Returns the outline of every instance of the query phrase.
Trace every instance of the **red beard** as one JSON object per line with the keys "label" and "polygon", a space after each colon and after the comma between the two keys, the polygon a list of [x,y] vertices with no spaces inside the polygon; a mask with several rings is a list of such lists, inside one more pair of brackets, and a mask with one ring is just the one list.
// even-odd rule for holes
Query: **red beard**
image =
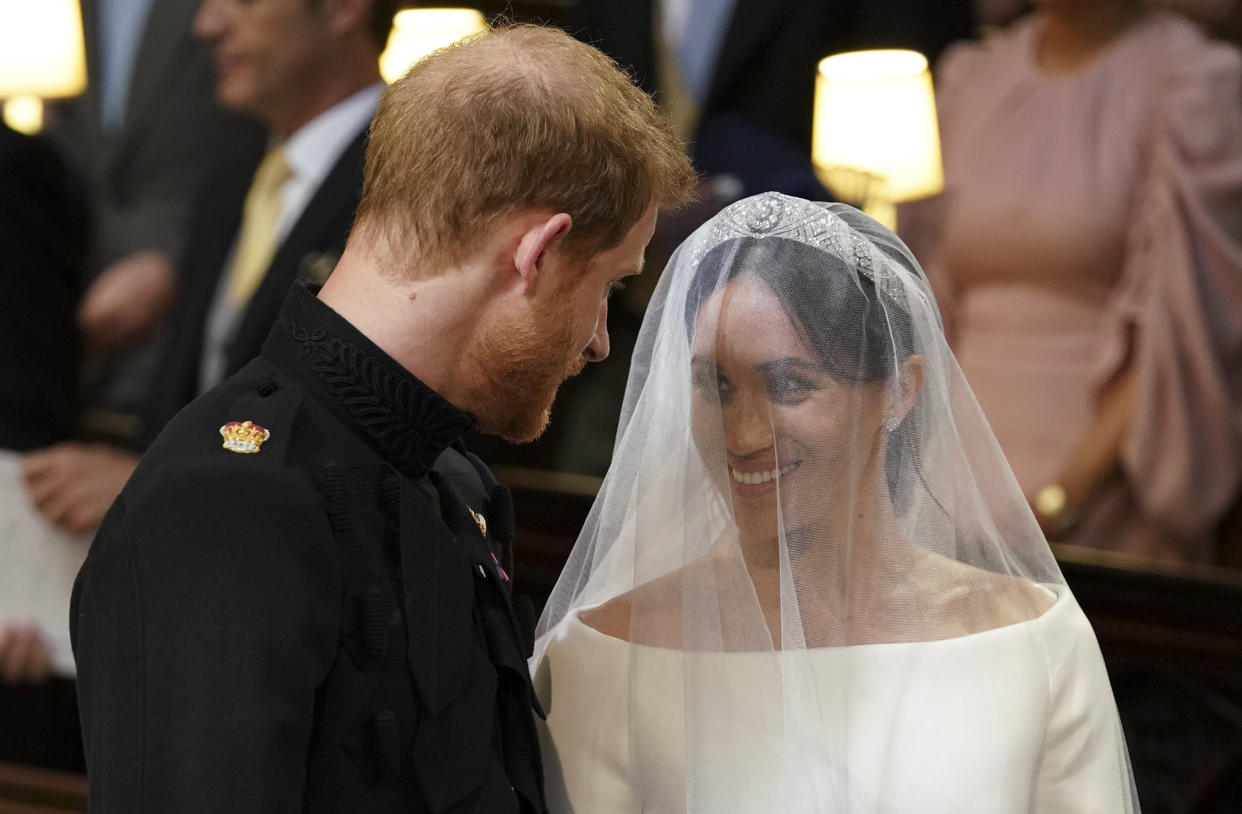
{"label": "red beard", "polygon": [[[560,384],[566,379],[581,372],[587,362],[581,348],[575,348],[569,308],[545,305],[520,316],[506,316],[484,331],[482,336],[465,351],[471,367],[482,374],[470,395],[470,405],[482,431],[518,443],[533,441],[541,435],[549,423],[551,407]],[[570,302],[566,291],[553,298],[553,302]]]}

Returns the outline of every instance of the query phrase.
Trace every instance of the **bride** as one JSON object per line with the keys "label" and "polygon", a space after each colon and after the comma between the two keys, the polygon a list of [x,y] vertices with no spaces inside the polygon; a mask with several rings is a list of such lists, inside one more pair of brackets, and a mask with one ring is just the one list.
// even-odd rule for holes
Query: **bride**
{"label": "bride", "polygon": [[1137,810],[1122,734],[1100,651],[943,337],[935,302],[914,258],[893,234],[852,208],[766,194],[733,204],[696,232],[675,254],[656,291],[636,349],[611,469],[542,619],[532,667],[546,719],[542,745],[551,811],[582,814],[823,812],[893,814],[1131,812]]}

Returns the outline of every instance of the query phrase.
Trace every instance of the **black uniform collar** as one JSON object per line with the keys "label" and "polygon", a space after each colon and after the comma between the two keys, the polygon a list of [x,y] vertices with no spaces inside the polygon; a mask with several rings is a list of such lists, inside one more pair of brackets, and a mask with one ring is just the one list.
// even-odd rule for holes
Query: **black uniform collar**
{"label": "black uniform collar", "polygon": [[263,346],[262,355],[297,378],[305,388],[398,470],[415,479],[423,477],[439,454],[474,426],[472,419],[400,365],[316,296],[317,289],[299,281],[292,287],[276,323]]}

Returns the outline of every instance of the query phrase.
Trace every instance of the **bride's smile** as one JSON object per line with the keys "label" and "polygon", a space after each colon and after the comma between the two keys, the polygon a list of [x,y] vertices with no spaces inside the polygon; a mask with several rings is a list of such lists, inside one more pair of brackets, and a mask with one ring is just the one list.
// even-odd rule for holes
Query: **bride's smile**
{"label": "bride's smile", "polygon": [[[730,464],[730,472],[732,476],[735,488],[739,493],[746,494],[741,488],[742,486],[763,487],[771,484],[774,489],[777,484],[773,483],[791,473],[801,462],[795,462],[763,469],[746,469]],[[763,493],[755,489],[754,494]]]}

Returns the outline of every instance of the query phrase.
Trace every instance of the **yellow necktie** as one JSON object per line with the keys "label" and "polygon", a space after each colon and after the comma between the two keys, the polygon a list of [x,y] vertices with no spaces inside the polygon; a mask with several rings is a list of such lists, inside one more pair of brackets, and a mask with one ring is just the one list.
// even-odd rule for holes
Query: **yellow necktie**
{"label": "yellow necktie", "polygon": [[273,258],[277,245],[277,229],[281,211],[281,191],[284,184],[292,175],[281,148],[276,146],[266,154],[257,169],[245,200],[241,230],[229,281],[228,294],[229,303],[237,307],[247,302],[263,278]]}

